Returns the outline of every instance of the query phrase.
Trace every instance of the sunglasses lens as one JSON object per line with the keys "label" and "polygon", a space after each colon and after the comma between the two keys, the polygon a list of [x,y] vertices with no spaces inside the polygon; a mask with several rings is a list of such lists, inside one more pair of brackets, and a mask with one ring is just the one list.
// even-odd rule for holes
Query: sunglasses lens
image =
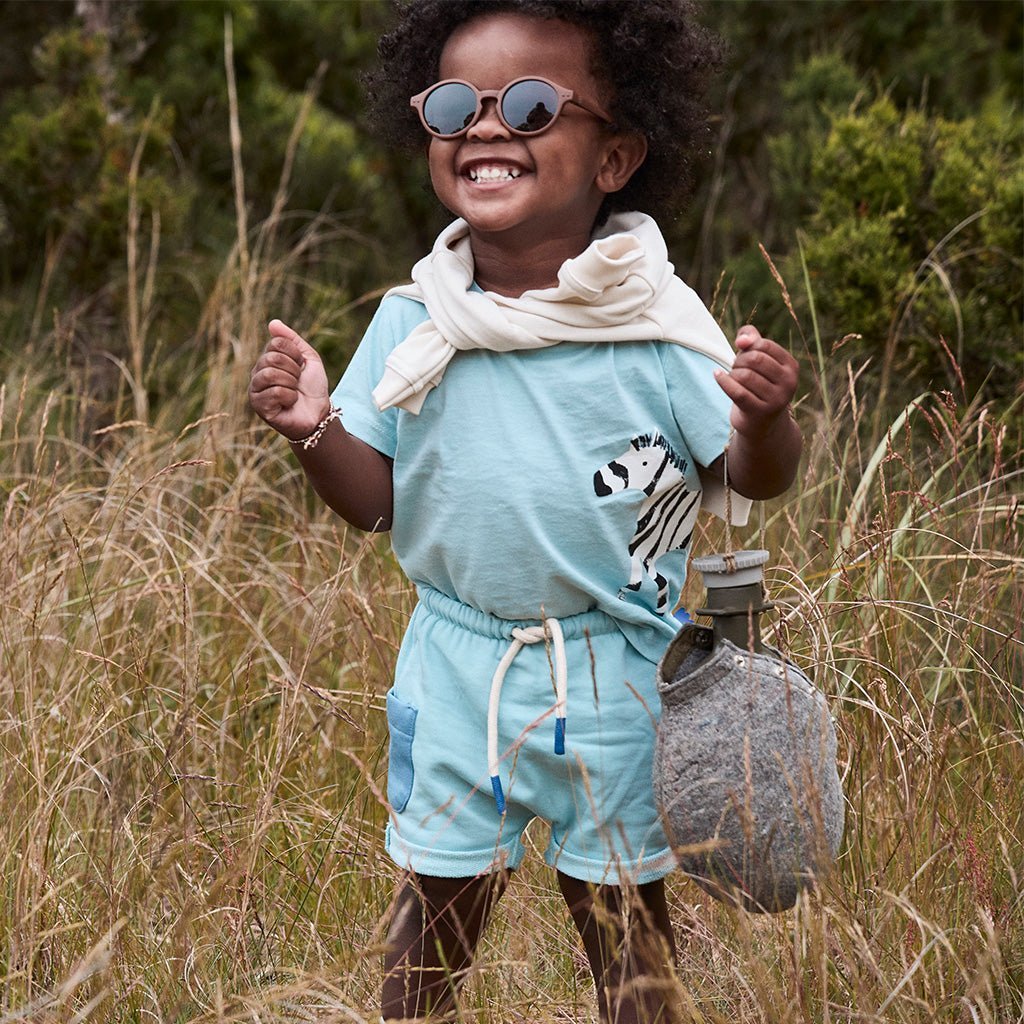
{"label": "sunglasses lens", "polygon": [[451,82],[439,86],[431,91],[423,103],[423,116],[431,131],[440,136],[449,136],[457,134],[472,121],[476,111],[476,98],[473,92],[467,85]]}
{"label": "sunglasses lens", "polygon": [[502,115],[506,123],[516,131],[524,133],[536,133],[544,130],[552,122],[558,109],[558,95],[552,87],[544,82],[536,80],[526,80],[515,84],[506,91],[502,100]]}

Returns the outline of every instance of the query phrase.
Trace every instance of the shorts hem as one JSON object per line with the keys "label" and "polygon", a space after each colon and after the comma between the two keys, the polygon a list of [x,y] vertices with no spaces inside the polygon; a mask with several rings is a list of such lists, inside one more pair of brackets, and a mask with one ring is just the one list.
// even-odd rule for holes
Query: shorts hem
{"label": "shorts hem", "polygon": [[545,860],[548,865],[568,876],[578,880],[600,885],[640,885],[659,880],[672,872],[677,867],[674,852],[669,848],[654,852],[628,863],[620,859],[599,861],[572,853],[564,848],[548,849],[545,853]]}
{"label": "shorts hem", "polygon": [[468,878],[505,869],[518,869],[525,855],[525,847],[518,836],[506,843],[475,851],[449,851],[418,846],[403,839],[398,833],[394,825],[389,823],[385,835],[385,849],[394,862],[400,867],[421,875],[446,878]]}

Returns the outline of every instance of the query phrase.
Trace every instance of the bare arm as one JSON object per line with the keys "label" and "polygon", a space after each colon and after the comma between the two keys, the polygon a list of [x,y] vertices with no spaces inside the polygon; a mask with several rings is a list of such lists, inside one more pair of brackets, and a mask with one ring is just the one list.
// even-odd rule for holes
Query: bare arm
{"label": "bare arm", "polygon": [[[730,422],[735,432],[728,450],[728,467],[730,484],[738,493],[755,500],[774,497],[784,492],[794,481],[802,448],[802,436],[790,412],[790,403],[796,390],[798,370],[796,360],[783,348],[748,325],[740,329],[736,342],[738,354],[730,372],[716,371],[716,380],[733,402]],[[712,473],[722,474],[724,457],[719,456],[709,468]]]}
{"label": "bare arm", "polygon": [[[292,447],[313,488],[326,504],[352,525],[365,530],[388,530],[391,524],[393,503],[391,459],[347,432],[338,420],[333,420],[315,446],[307,450],[298,445]],[[271,340],[252,371],[249,389],[250,404],[260,417],[289,440],[296,440],[309,436],[329,413],[331,406],[327,376],[318,353],[294,331],[278,319],[269,324]]]}

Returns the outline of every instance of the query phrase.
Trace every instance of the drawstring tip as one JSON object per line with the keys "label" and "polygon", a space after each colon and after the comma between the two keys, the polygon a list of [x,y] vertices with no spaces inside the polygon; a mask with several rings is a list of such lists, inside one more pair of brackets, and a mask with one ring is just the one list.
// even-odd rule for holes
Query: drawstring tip
{"label": "drawstring tip", "polygon": [[492,789],[498,812],[504,815],[506,808],[506,804],[500,777],[496,775],[491,777]]}
{"label": "drawstring tip", "polygon": [[558,755],[565,755],[565,741],[566,717],[558,717],[555,721],[554,753]]}

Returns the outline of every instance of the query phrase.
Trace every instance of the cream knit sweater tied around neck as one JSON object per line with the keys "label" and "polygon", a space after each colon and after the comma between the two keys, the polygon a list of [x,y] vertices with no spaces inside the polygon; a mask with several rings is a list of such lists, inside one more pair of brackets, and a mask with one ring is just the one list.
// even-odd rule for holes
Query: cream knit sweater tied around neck
{"label": "cream knit sweater tied around neck", "polygon": [[[639,212],[612,215],[585,251],[561,265],[556,287],[528,291],[515,298],[473,289],[474,267],[467,222],[458,218],[439,235],[430,254],[417,262],[412,271],[413,284],[392,289],[386,296],[401,295],[424,303],[429,317],[390,353],[373,397],[380,411],[397,406],[417,415],[431,389],[441,385],[447,365],[458,350],[485,349],[498,352],[541,348],[568,342],[666,341],[700,352],[728,370],[735,355],[720,328],[695,292],[675,275],[662,234],[653,218]],[[705,479],[704,507],[725,517],[724,486]],[[733,494],[733,522],[745,523],[749,501]]]}

